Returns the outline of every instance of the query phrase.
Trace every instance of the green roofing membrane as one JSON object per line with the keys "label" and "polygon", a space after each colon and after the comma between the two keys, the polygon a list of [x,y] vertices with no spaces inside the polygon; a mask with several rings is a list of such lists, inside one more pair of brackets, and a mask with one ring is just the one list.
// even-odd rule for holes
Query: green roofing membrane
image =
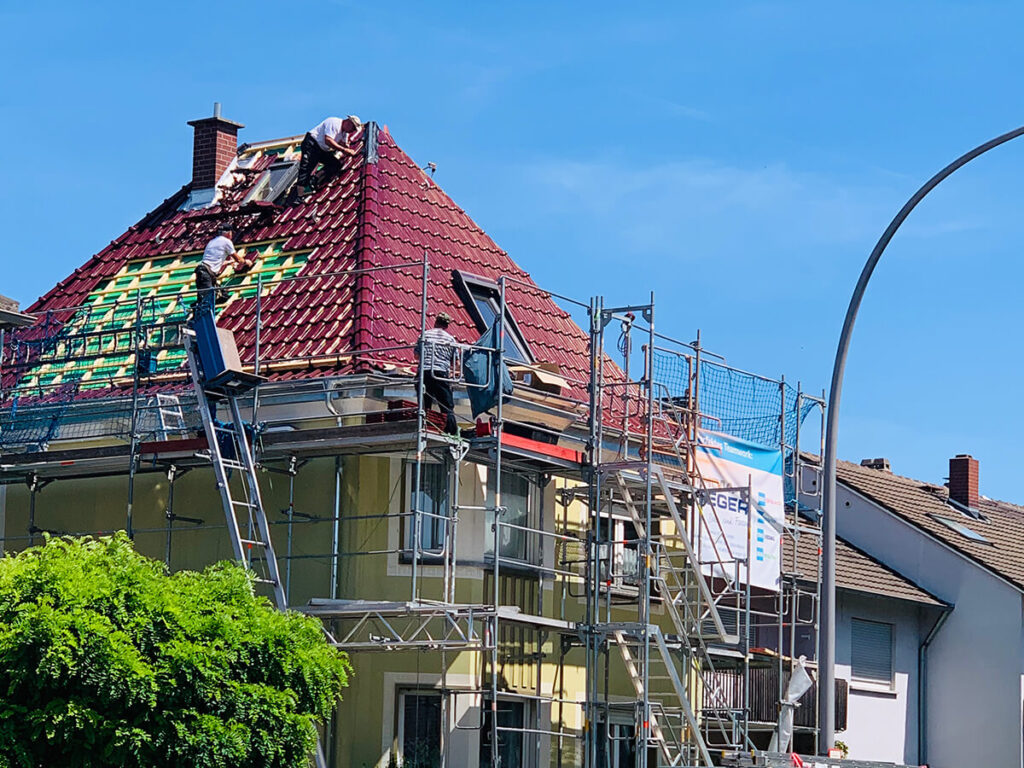
{"label": "green roofing membrane", "polygon": [[[178,336],[178,324],[184,322],[195,299],[194,271],[203,254],[194,253],[177,256],[163,256],[128,263],[115,275],[98,285],[83,302],[83,308],[51,339],[31,369],[20,379],[17,388],[26,394],[43,395],[63,385],[73,385],[79,389],[95,389],[107,387],[127,378],[132,378],[136,344],[152,353],[156,364],[149,369],[156,374],[180,369],[186,357]],[[272,293],[282,279],[294,277],[306,263],[310,251],[283,252],[281,242],[244,247],[246,258],[260,255],[253,269],[245,275],[231,275],[221,283],[230,290],[231,302],[256,296],[261,277],[264,297]]]}

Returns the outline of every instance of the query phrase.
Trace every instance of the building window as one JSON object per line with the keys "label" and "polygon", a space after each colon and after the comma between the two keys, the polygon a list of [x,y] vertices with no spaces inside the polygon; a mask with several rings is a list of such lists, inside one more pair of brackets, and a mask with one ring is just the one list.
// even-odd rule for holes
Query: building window
{"label": "building window", "polygon": [[[418,510],[420,514],[420,531],[419,552],[426,554],[442,555],[445,550],[450,513],[449,492],[449,466],[443,463],[421,463],[420,488],[416,488],[415,462],[406,462],[406,484],[410,490],[408,512],[413,513]],[[404,550],[412,550],[415,515],[409,514],[404,519],[403,536]]]}
{"label": "building window", "polygon": [[928,516],[935,520],[969,540],[974,541],[979,543],[990,544],[991,542],[981,534],[975,531],[965,524],[960,521],[953,518],[938,515],[930,514]]}
{"label": "building window", "polygon": [[250,192],[246,196],[243,202],[258,201],[274,202],[288,190],[297,177],[298,171],[298,162],[278,162],[271,165],[261,176]]}
{"label": "building window", "polygon": [[[526,708],[524,702],[503,701],[499,699],[497,706],[498,752],[501,766],[514,766],[521,768],[525,766],[523,729],[526,721]],[[492,716],[490,701],[484,699],[484,714],[480,739],[480,764],[482,768],[491,764]]]}
{"label": "building window", "polygon": [[853,679],[888,685],[893,683],[893,624],[854,618],[851,621],[851,671]]}
{"label": "building window", "polygon": [[[620,722],[604,722],[602,726],[602,733],[597,745],[598,756],[597,765],[612,768],[632,768],[636,763],[636,736],[635,727],[632,723]],[[656,761],[650,764],[656,765]]]}
{"label": "building window", "polygon": [[[527,531],[522,529],[530,525],[535,502],[536,485],[523,475],[503,471],[501,477],[501,503],[506,510],[500,519],[499,542],[499,554],[502,559],[512,559],[526,562],[530,559],[531,545]],[[485,554],[494,556],[494,511],[487,510],[486,515],[485,537]],[[487,494],[487,507],[494,507],[494,490],[489,482]]]}
{"label": "building window", "polygon": [[404,768],[438,768],[440,764],[442,720],[442,702],[440,693],[421,691],[400,691],[399,702],[398,734],[399,764]]}
{"label": "building window", "polygon": [[[453,274],[456,289],[463,299],[481,334],[492,326],[499,314],[500,308],[500,291],[497,284],[456,270]],[[528,346],[506,304],[504,319],[504,327],[503,356],[513,363],[529,363],[532,359]]]}
{"label": "building window", "polygon": [[600,566],[600,578],[602,587],[616,589],[627,588],[634,592],[642,580],[639,551],[640,547],[640,537],[632,520],[624,514],[613,514],[602,514],[597,520],[597,531]]}

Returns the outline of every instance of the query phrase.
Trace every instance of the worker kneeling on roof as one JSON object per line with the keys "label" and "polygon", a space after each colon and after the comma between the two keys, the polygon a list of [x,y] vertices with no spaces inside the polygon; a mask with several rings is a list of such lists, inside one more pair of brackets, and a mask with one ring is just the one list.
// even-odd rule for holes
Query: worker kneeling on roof
{"label": "worker kneeling on roof", "polygon": [[228,297],[218,291],[218,279],[225,268],[229,258],[233,262],[237,273],[247,272],[253,266],[236,249],[232,241],[233,231],[230,226],[223,226],[218,231],[218,235],[209,241],[205,248],[202,261],[195,270],[196,286],[198,295],[197,308],[207,307],[212,311],[214,304],[226,301]]}
{"label": "worker kneeling on roof", "polygon": [[297,181],[297,192],[300,197],[312,192],[311,178],[318,165],[323,164],[328,174],[333,175],[340,171],[345,157],[355,155],[357,151],[350,146],[354,136],[362,126],[360,119],[353,114],[343,119],[338,117],[328,117],[308,132],[305,136],[301,145],[301,156]]}

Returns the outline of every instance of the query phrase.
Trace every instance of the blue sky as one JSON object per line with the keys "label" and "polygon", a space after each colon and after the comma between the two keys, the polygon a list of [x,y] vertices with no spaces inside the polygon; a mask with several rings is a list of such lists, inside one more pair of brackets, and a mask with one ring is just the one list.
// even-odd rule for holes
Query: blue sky
{"label": "blue sky", "polygon": [[[0,136],[7,149],[0,205],[6,252],[0,290],[27,305],[190,178],[191,130],[184,122],[207,115],[218,99],[226,117],[245,123],[242,141],[302,133],[325,115],[353,112],[385,124],[414,160],[438,164],[436,179],[538,282],[560,292],[622,304],[641,301],[655,289],[660,330],[685,339],[701,327],[705,344],[742,367],[824,389],[846,303],[861,265],[890,218],[921,182],[964,150],[1023,122],[1024,6],[1012,3],[880,2],[832,3],[318,3],[302,18],[280,3],[0,4],[5,43],[0,53]],[[982,493],[1024,503],[1016,445],[1024,423],[1017,395],[1024,365],[1019,344],[1024,145],[1021,139],[962,170],[928,199],[892,243],[861,311],[844,392],[840,453],[846,459],[887,455],[901,474],[942,482],[950,455],[968,451],[981,460]]]}

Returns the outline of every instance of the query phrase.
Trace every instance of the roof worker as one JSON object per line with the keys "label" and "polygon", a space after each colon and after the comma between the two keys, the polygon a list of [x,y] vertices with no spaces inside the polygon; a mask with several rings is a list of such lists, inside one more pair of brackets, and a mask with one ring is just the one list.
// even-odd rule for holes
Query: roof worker
{"label": "roof worker", "polygon": [[230,259],[237,273],[247,272],[252,266],[235,247],[232,241],[233,229],[229,224],[220,228],[217,235],[206,244],[202,260],[195,270],[197,297],[197,310],[207,307],[212,311],[215,303],[222,303],[227,300],[227,295],[218,288],[218,279]]}
{"label": "roof worker", "polygon": [[420,364],[423,371],[424,391],[424,406],[429,409],[434,402],[446,418],[444,432],[453,435],[459,435],[458,425],[454,414],[454,398],[450,381],[456,348],[461,346],[447,330],[452,319],[446,312],[436,314],[434,327],[425,331],[419,345]]}
{"label": "roof worker", "polygon": [[312,191],[311,179],[317,167],[322,163],[329,174],[333,175],[340,171],[345,157],[355,155],[357,151],[350,146],[354,135],[362,126],[362,122],[356,115],[350,115],[345,118],[333,117],[326,118],[306,134],[301,145],[301,157],[297,181],[297,195],[303,197]]}

